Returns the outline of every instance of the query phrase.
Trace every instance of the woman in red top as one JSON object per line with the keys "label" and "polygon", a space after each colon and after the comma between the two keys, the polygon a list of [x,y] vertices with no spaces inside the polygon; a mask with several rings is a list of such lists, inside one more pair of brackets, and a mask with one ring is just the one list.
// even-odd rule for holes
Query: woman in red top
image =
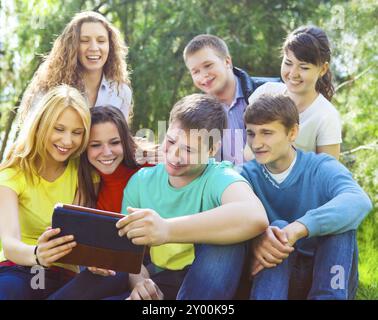
{"label": "woman in red top", "polygon": [[[127,124],[123,114],[113,107],[108,106],[106,107],[99,107],[91,109],[91,123],[90,141],[87,148],[87,152],[82,155],[80,160],[79,175],[80,203],[85,206],[119,213],[121,210],[123,191],[130,177],[141,168],[137,163],[135,159],[136,145],[131,135]],[[100,184],[93,182],[96,172],[100,177]]]}
{"label": "woman in red top", "polygon": [[[84,206],[115,212],[120,212],[122,203],[123,191],[129,180],[140,168],[151,165],[138,165],[135,156],[137,146],[132,137],[125,118],[121,111],[113,106],[91,108],[91,130],[87,152],[83,153],[80,159],[79,172],[79,203]],[[57,300],[68,299],[101,299],[122,294],[126,291],[145,290],[152,291],[151,295],[155,293],[157,299],[162,294],[153,282],[144,279],[148,278],[147,270],[143,267],[140,275],[130,275],[125,273],[91,267],[83,271],[65,286],[48,298]],[[100,177],[99,182],[95,183],[97,173]]]}

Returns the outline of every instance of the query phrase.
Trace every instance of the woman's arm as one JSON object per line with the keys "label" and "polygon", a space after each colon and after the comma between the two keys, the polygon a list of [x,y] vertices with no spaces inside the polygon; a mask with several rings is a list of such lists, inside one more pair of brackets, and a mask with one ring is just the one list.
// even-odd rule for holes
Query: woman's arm
{"label": "woman's arm", "polygon": [[32,266],[36,264],[34,253],[34,246],[26,245],[21,241],[21,237],[18,214],[18,196],[15,191],[6,187],[0,186],[0,235],[4,252],[6,259],[18,264],[26,266]]}
{"label": "woman's arm", "polygon": [[[7,187],[0,186],[0,235],[5,257],[14,263],[25,266],[32,266],[37,264],[36,258],[34,254],[35,246],[26,244],[21,241],[21,235],[19,219],[19,201],[18,196],[15,191]],[[61,231],[58,229],[49,229],[42,234],[38,240],[38,249],[37,254],[39,262],[44,266],[49,267],[56,261],[65,255],[72,251],[72,249],[76,244],[71,236],[60,237],[52,240],[49,238],[56,236]]]}
{"label": "woman's arm", "polygon": [[326,153],[332,156],[338,160],[339,160],[340,152],[340,144],[332,144],[334,145],[330,145],[318,146],[316,148],[316,153]]}
{"label": "woman's arm", "polygon": [[121,89],[119,93],[121,100],[122,98],[122,103],[120,107],[120,109],[124,115],[127,122],[128,122],[130,114],[131,116],[132,114],[132,109],[133,105],[132,96],[132,92],[130,88],[127,84],[124,83],[120,85]]}

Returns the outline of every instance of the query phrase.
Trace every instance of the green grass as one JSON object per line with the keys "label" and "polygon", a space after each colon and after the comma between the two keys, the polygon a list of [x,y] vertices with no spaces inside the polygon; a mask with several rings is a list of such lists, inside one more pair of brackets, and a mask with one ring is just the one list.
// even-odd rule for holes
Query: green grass
{"label": "green grass", "polygon": [[358,230],[359,261],[359,273],[360,281],[356,299],[361,300],[378,300],[378,227],[378,210],[376,207],[364,221]]}

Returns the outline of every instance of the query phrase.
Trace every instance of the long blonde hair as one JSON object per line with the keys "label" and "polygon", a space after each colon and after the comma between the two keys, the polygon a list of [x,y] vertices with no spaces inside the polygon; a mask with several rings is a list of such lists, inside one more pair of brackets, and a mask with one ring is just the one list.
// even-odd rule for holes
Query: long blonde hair
{"label": "long blonde hair", "polygon": [[89,139],[90,129],[90,114],[89,107],[85,99],[78,90],[67,85],[61,85],[52,89],[46,94],[42,98],[28,117],[23,126],[17,139],[6,154],[4,162],[0,166],[0,170],[12,167],[25,174],[27,180],[34,184],[33,175],[39,176],[41,172],[45,169],[48,156],[47,145],[57,120],[64,110],[68,108],[73,108],[79,115],[83,123],[84,129],[84,135],[80,147],[69,158],[79,157],[81,153],[85,151]]}
{"label": "long blonde hair", "polygon": [[80,34],[82,23],[89,22],[100,23],[105,27],[108,32],[109,38],[109,54],[103,70],[105,76],[108,80],[117,82],[118,85],[125,84],[130,85],[129,73],[126,61],[128,50],[122,39],[120,31],[115,27],[103,16],[97,12],[87,11],[76,14],[72,20],[68,23],[63,31],[55,41],[49,54],[45,57],[43,62],[36,72],[31,82],[25,92],[20,107],[20,123],[24,120],[29,112],[36,94],[42,92],[46,92],[53,87],[62,84],[67,84],[76,88],[84,94],[85,90],[82,75],[83,69],[78,59],[78,50],[80,42]]}

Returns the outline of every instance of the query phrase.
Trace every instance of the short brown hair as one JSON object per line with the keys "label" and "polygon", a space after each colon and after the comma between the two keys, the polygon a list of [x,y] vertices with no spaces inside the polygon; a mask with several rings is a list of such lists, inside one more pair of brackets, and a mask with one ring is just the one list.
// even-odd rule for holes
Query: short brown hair
{"label": "short brown hair", "polygon": [[225,42],[220,38],[216,36],[208,34],[201,34],[193,38],[186,46],[184,50],[183,55],[184,61],[189,56],[204,48],[210,48],[214,50],[219,57],[224,58],[230,56],[228,48]]}
{"label": "short brown hair", "polygon": [[244,122],[247,124],[253,124],[260,125],[269,123],[275,121],[280,121],[287,131],[288,132],[295,124],[299,124],[299,115],[295,103],[287,96],[281,94],[275,95],[264,94],[246,108],[244,115]]}
{"label": "short brown hair", "polygon": [[[227,128],[227,117],[224,108],[224,104],[210,95],[204,94],[193,94],[183,98],[177,102],[171,110],[169,122],[179,121],[183,128],[184,129],[197,129],[199,130],[204,129],[210,132],[215,129],[220,131],[220,136],[222,138],[223,130]],[[209,147],[211,148],[216,141],[211,141]]]}

